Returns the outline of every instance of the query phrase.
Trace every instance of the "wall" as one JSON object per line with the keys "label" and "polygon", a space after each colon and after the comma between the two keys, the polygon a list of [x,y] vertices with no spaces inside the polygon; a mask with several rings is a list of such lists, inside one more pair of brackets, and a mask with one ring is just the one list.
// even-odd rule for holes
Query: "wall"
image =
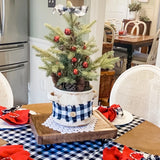
{"label": "wall", "polygon": [[35,56],[36,55],[36,51],[31,47],[34,45],[44,49],[47,49],[50,45],[50,43],[42,39],[30,37],[30,76],[29,89],[29,93],[28,98],[29,96],[29,102],[27,103],[42,103],[49,102],[48,98],[48,94],[53,91],[52,90],[53,84],[51,79],[50,77],[46,77],[46,73],[42,70],[39,69],[39,66],[43,66],[43,64],[39,57]]}
{"label": "wall", "polygon": [[[96,24],[92,27],[92,30],[89,36],[91,37],[94,36],[96,41],[97,46],[99,49],[97,53],[92,56],[93,60],[94,59],[102,55],[102,49],[103,39],[104,23],[105,16],[106,4],[106,0],[101,0],[101,3],[98,2],[100,1],[94,0],[90,0],[88,4],[90,6],[90,10],[89,14],[90,12],[89,21],[91,22],[95,20],[96,20]],[[100,77],[98,77],[98,81],[92,81],[91,83],[97,93],[98,96],[99,93],[99,81]],[[95,100],[94,105],[96,106],[98,101],[98,97]],[[100,69],[96,71],[99,73],[100,75]]]}
{"label": "wall", "polygon": [[116,0],[106,0],[106,4],[105,17],[105,22],[110,20],[112,19],[116,19],[115,23],[114,21],[110,22],[113,23],[115,25],[116,29],[117,32],[122,29],[122,26],[123,28],[121,21],[122,23],[123,19],[127,19],[128,15],[128,8],[129,0],[118,1]]}
{"label": "wall", "polygon": [[146,3],[142,3],[142,12],[144,12],[144,14],[150,18],[152,22],[151,26],[151,30],[150,34],[152,35],[156,33],[157,29],[158,18],[159,10],[160,0],[150,0]]}
{"label": "wall", "polygon": [[[160,11],[160,0],[148,0],[148,2],[146,3],[142,3],[142,12],[144,12],[144,14],[150,18],[152,22],[151,26],[151,30],[150,34],[153,35],[155,34],[160,27],[160,13],[159,15]],[[157,54],[156,66],[160,67],[160,43],[159,41],[159,45],[158,49]]]}
{"label": "wall", "polygon": [[[54,26],[61,26],[59,27],[64,28],[65,26],[65,19],[64,21],[63,17],[56,13],[54,14],[52,14],[53,10],[53,8],[48,8],[48,1],[40,0],[29,0],[29,9],[30,27],[29,25],[30,30],[29,33],[30,37],[34,37],[44,39],[44,34],[45,36],[48,32],[48,29],[43,25],[46,23],[48,23]],[[58,2],[55,4],[61,4],[66,5],[66,0],[59,0],[55,1]],[[89,13],[87,13],[87,16],[82,17],[80,21],[86,21],[89,15]]]}
{"label": "wall", "polygon": [[[159,12],[160,0],[148,0],[148,2],[142,3],[140,4],[142,4],[142,8],[140,12],[142,12],[139,14],[145,15],[150,18],[150,19],[152,22],[151,26],[151,30],[150,34],[153,35],[156,33],[157,29],[158,20],[159,18],[158,19],[159,15]],[[135,0],[132,0],[133,3]]]}
{"label": "wall", "polygon": [[[52,8],[48,8],[48,1],[44,0],[29,0],[29,10],[30,16],[29,14],[30,22],[30,27],[29,25],[30,31],[29,30],[30,37],[34,37],[44,39],[44,34],[45,36],[48,32],[49,31],[45,28],[44,23],[48,23],[52,25],[62,26],[64,25],[64,21],[62,17],[57,14],[57,13],[53,15],[52,13],[53,9]],[[65,4],[66,1],[64,0],[58,0],[58,3]]]}
{"label": "wall", "polygon": [[[50,45],[50,43],[44,39],[44,35],[48,35],[48,30],[44,25],[44,23],[48,23],[54,26],[56,25],[59,26],[64,26],[65,22],[64,22],[63,18],[56,13],[53,16],[52,12],[53,10],[52,8],[48,8],[48,1],[40,0],[29,0],[29,18],[30,24],[29,28],[30,28],[29,32],[30,36],[30,73],[29,92],[29,103],[39,103],[48,102],[48,98],[47,95],[49,91],[53,86],[52,82],[50,78],[51,77],[46,77],[46,75],[44,71],[39,69],[40,68],[38,67],[43,65],[39,57],[36,56],[36,51],[32,49],[32,46],[35,45],[43,49],[47,49]],[[58,3],[64,4],[67,2],[64,0],[58,0]]]}

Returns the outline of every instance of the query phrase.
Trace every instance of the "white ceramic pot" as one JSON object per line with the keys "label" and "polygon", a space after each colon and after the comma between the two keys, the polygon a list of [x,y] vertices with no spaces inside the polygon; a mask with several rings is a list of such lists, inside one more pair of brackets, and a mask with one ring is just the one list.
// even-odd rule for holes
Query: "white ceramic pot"
{"label": "white ceramic pot", "polygon": [[136,11],[133,11],[129,12],[129,19],[132,20],[136,19]]}
{"label": "white ceramic pot", "polygon": [[[49,98],[52,102],[53,107],[53,111],[52,112],[54,121],[62,125],[69,126],[78,126],[85,125],[89,123],[92,115],[93,110],[92,103],[93,105],[93,101],[96,96],[95,91],[92,89],[88,91],[78,92],[71,92],[60,90],[56,88],[55,87],[53,93],[49,95]],[[54,92],[54,96],[53,94]]]}

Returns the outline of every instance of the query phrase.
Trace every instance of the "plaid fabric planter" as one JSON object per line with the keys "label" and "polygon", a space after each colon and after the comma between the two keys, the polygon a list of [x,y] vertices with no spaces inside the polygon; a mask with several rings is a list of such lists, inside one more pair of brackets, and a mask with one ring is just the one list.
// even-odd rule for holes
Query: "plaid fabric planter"
{"label": "plaid fabric planter", "polygon": [[75,105],[71,105],[63,106],[58,103],[57,103],[54,101],[52,102],[53,106],[53,117],[59,120],[62,120],[66,122],[70,122],[74,123],[77,122],[82,121],[91,117],[92,115],[92,106],[93,102],[92,101],[88,101],[87,104],[80,104],[76,106]]}

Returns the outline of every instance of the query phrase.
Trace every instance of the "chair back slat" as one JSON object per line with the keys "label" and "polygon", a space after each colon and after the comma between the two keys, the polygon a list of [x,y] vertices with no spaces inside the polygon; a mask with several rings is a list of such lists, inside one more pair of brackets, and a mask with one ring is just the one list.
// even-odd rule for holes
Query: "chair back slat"
{"label": "chair back slat", "polygon": [[139,34],[140,36],[140,25],[144,26],[143,27],[143,30],[142,35],[145,35],[146,33],[147,28],[146,23],[142,22],[144,21],[132,20],[134,21],[130,21],[126,23],[125,28],[126,33],[128,30],[127,30],[129,25],[132,24],[133,24],[133,26],[131,30],[131,35],[135,35],[134,34],[138,36]]}
{"label": "chair back slat", "polygon": [[113,47],[115,35],[115,31],[114,30],[110,25],[106,24],[104,25],[104,29],[103,44],[103,49],[102,54],[109,51],[113,50]]}
{"label": "chair back slat", "polygon": [[111,43],[113,44],[114,42],[115,32],[113,28],[109,25],[105,24],[104,27],[104,40],[102,41],[106,42]]}

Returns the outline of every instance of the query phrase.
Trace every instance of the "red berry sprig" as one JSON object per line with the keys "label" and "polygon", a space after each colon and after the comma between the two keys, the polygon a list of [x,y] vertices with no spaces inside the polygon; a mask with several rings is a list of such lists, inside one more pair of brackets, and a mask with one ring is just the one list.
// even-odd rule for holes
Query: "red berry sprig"
{"label": "red berry sprig", "polygon": [[59,36],[55,36],[54,39],[55,42],[59,42],[60,37]]}
{"label": "red berry sprig", "polygon": [[71,34],[71,30],[68,28],[66,28],[64,32],[66,35],[70,35]]}
{"label": "red berry sprig", "polygon": [[84,61],[86,62],[83,62],[82,66],[83,64],[83,68],[87,68],[88,66],[88,62]]}
{"label": "red berry sprig", "polygon": [[73,57],[71,61],[74,63],[77,62],[77,58],[75,57]]}
{"label": "red berry sprig", "polygon": [[77,75],[79,73],[78,69],[74,69],[73,72],[74,75]]}

